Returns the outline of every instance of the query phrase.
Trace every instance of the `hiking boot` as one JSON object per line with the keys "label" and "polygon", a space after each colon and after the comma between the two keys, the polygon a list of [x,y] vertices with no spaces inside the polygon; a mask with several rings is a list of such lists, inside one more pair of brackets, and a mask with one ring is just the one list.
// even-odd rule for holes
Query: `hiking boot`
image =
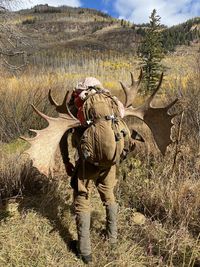
{"label": "hiking boot", "polygon": [[86,264],[90,264],[88,263],[92,262],[92,254],[85,256],[81,256],[82,261]]}
{"label": "hiking boot", "polygon": [[84,263],[88,263],[92,261],[91,251],[90,236],[90,213],[86,213],[82,212],[76,215],[77,230],[78,236],[78,250],[79,256],[83,261]]}
{"label": "hiking boot", "polygon": [[92,254],[84,256],[79,253],[78,244],[78,240],[71,240],[69,246],[70,251],[74,253],[79,259],[83,260],[84,263],[87,264],[90,262],[92,262]]}

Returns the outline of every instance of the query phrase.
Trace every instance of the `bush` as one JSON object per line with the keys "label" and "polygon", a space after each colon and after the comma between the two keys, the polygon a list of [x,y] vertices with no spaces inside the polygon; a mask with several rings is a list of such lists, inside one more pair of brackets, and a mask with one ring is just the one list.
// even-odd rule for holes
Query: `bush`
{"label": "bush", "polygon": [[24,25],[31,24],[35,24],[37,20],[36,17],[31,17],[29,18],[28,18],[22,21],[23,26]]}

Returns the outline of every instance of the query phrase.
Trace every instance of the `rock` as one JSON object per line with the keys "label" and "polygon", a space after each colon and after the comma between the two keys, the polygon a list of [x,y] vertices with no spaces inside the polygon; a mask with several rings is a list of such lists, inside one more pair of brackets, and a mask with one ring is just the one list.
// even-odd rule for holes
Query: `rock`
{"label": "rock", "polygon": [[132,216],[132,220],[135,224],[139,225],[143,225],[145,223],[146,219],[144,215],[139,212],[134,212]]}

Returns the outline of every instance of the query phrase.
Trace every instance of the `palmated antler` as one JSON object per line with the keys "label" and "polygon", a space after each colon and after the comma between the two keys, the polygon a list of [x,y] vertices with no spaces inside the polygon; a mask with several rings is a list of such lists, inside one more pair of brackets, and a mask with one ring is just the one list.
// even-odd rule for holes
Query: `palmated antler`
{"label": "palmated antler", "polygon": [[[162,83],[163,77],[163,72],[162,74],[157,87],[150,97],[148,98],[144,104],[139,107],[135,108],[131,107],[133,106],[128,106],[125,110],[125,116],[134,116],[140,119],[146,123],[151,130],[155,141],[159,149],[164,156],[165,153],[168,145],[172,143],[171,136],[171,129],[173,125],[172,120],[176,115],[172,115],[168,114],[169,109],[179,100],[177,99],[176,99],[168,105],[165,107],[160,108],[152,107],[152,102]],[[130,101],[126,101],[129,103],[133,98],[131,97]],[[135,98],[135,91],[134,93],[133,92]]]}
{"label": "palmated antler", "polygon": [[67,106],[68,102],[69,103],[71,96],[72,92],[67,91],[65,96],[61,105],[58,104],[54,99],[51,94],[51,88],[48,93],[48,98],[51,104],[51,105],[55,106],[57,112],[60,113],[64,114],[68,113]]}
{"label": "palmated antler", "polygon": [[127,109],[127,107],[131,106],[131,105],[133,102],[137,94],[139,87],[140,84],[142,79],[143,73],[141,68],[140,74],[138,80],[136,80],[135,81],[134,76],[132,72],[130,72],[131,76],[131,85],[129,87],[125,86],[120,80],[120,83],[125,94],[125,103],[124,105]]}
{"label": "palmated antler", "polygon": [[[32,105],[33,108],[36,113],[47,121],[49,125],[45,128],[41,130],[36,130],[30,129],[30,131],[35,132],[37,136],[31,138],[20,137],[31,144],[31,146],[25,153],[29,154],[30,158],[33,162],[33,166],[37,168],[41,173],[47,176],[49,175],[49,173],[53,174],[54,161],[55,153],[61,139],[65,132],[71,128],[78,127],[80,123],[71,113],[67,107],[65,107],[65,114],[61,114],[62,109],[58,109],[60,110],[59,116],[56,118],[50,117],[37,110],[37,108]],[[64,105],[61,105],[64,110]]]}

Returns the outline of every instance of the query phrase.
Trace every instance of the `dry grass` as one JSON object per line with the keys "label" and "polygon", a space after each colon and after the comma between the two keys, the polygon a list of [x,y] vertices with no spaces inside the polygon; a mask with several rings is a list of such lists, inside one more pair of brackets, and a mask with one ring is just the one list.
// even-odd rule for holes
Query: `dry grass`
{"label": "dry grass", "polygon": [[[94,189],[92,201],[93,207],[91,236],[93,247],[94,263],[90,266],[125,266],[129,267],[150,266],[186,267],[198,266],[200,259],[200,243],[198,238],[199,216],[193,218],[191,213],[190,221],[184,220],[181,212],[189,211],[193,210],[198,201],[188,202],[182,195],[182,191],[186,186],[180,183],[180,194],[177,190],[177,187],[168,188],[168,196],[171,197],[176,194],[175,200],[172,204],[177,207],[173,215],[172,214],[174,207],[167,206],[169,203],[162,181],[158,178],[152,178],[151,186],[148,186],[144,179],[140,179],[139,173],[143,173],[143,168],[138,166],[138,162],[134,161],[138,168],[132,170],[131,175],[127,173],[126,181],[120,181],[120,186],[117,192],[120,206],[118,223],[119,229],[119,244],[116,251],[111,252],[108,245],[101,237],[101,232],[104,228],[105,222],[105,212],[101,204],[96,191]],[[30,195],[29,190],[20,201],[9,204],[6,211],[1,210],[1,226],[0,233],[1,247],[0,260],[1,266],[22,266],[26,267],[39,266],[84,266],[69,249],[69,241],[76,238],[75,220],[73,215],[72,198],[68,180],[63,176],[55,177],[54,180],[43,185],[42,189]],[[141,223],[135,221],[135,209],[146,215],[146,220]],[[193,183],[190,193],[198,193]],[[196,222],[196,229],[194,224],[190,224],[191,221]],[[193,196],[199,201],[198,194]],[[123,166],[123,172],[127,168]],[[161,191],[159,187],[163,187]],[[169,191],[173,188],[173,192]]]}
{"label": "dry grass", "polygon": [[[72,90],[75,86],[78,80],[80,80],[84,77],[93,75],[89,69],[86,75],[84,72],[79,74],[68,73],[61,71],[56,72],[46,71],[40,74],[36,68],[30,69],[19,77],[13,76],[6,76],[2,74],[2,78],[0,82],[0,139],[4,142],[12,141],[19,137],[19,135],[27,134],[27,128],[42,128],[45,124],[33,111],[30,105],[32,103],[43,112],[52,115],[53,113],[53,109],[49,103],[47,95],[50,88],[57,102],[61,102],[67,90]],[[114,91],[117,96],[121,95],[119,82],[117,82],[119,78],[126,80],[131,77],[124,76],[121,72],[121,76],[109,78],[114,70],[104,67],[104,71],[108,75],[104,77],[97,75],[96,77],[102,81],[109,90]]]}
{"label": "dry grass", "polygon": [[[93,206],[91,235],[93,247],[94,263],[90,266],[105,267],[115,267],[119,266],[130,267],[156,267],[200,267],[200,243],[199,239],[200,225],[200,193],[199,166],[200,145],[199,136],[200,129],[199,110],[199,74],[197,70],[188,75],[183,84],[179,83],[179,90],[171,90],[170,93],[165,90],[164,100],[173,97],[181,92],[183,96],[177,110],[185,109],[182,125],[181,138],[178,145],[176,163],[175,168],[172,169],[176,149],[175,145],[169,149],[165,158],[161,157],[154,146],[147,147],[141,146],[119,168],[118,177],[119,181],[116,192],[120,208],[119,213],[119,244],[116,251],[111,251],[107,243],[102,239],[101,235],[105,222],[105,213],[95,189],[92,200]],[[25,144],[17,139],[20,134],[27,134],[27,128],[44,127],[44,122],[35,116],[29,106],[30,102],[34,103],[42,111],[49,114],[54,114],[46,99],[47,91],[51,88],[55,97],[59,102],[67,89],[79,79],[86,75],[85,70],[79,74],[68,74],[60,70],[53,73],[48,71],[41,72],[31,69],[19,77],[2,76],[0,95],[0,120],[1,134],[0,155],[1,160],[0,165],[1,204],[0,217],[0,267],[38,267],[51,266],[68,267],[83,266],[82,262],[78,260],[69,248],[69,241],[76,238],[76,233],[72,202],[72,193],[63,167],[58,156],[56,174],[53,179],[47,179],[31,169],[31,165],[25,162],[20,152],[25,149]],[[115,79],[129,80],[129,76],[120,70],[119,64],[111,62],[104,62],[101,72],[94,73],[95,65],[87,70],[87,75],[95,75],[110,89],[116,94],[122,97]],[[176,85],[177,81],[169,72],[170,82],[166,79],[164,86]],[[135,219],[138,211],[141,219]],[[149,132],[145,131],[146,136],[150,139]],[[177,135],[177,128],[174,132],[174,139]],[[176,126],[180,120],[180,116],[176,120]],[[111,75],[115,69],[115,75]],[[139,104],[141,99],[137,99]]]}
{"label": "dry grass", "polygon": [[[0,236],[3,241],[0,245],[1,247],[0,260],[1,266],[45,266],[83,266],[82,262],[76,258],[69,248],[69,241],[76,238],[76,227],[71,205],[72,201],[68,182],[63,178],[48,184],[46,190],[42,194],[38,192],[35,196],[31,195],[27,195],[17,203],[10,203],[6,211],[1,210],[1,225]],[[94,266],[146,266],[147,261],[144,249],[138,244],[131,239],[127,241],[125,235],[121,235],[119,247],[115,252],[111,252],[108,245],[100,236],[105,224],[104,212],[100,202],[96,194],[94,194],[93,202],[93,206],[96,211],[91,215],[93,216],[91,237],[93,245],[94,259]],[[119,223],[120,231],[123,231],[123,227],[124,213],[120,213],[122,224]],[[23,236],[18,234],[23,232]]]}

